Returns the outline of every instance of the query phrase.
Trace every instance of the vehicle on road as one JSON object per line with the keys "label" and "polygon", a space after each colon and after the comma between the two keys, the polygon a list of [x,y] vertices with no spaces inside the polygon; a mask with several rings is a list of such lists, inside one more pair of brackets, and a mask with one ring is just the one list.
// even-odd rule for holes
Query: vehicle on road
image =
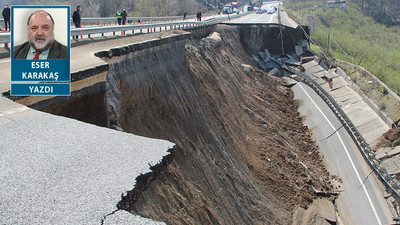
{"label": "vehicle on road", "polygon": [[224,8],[223,9],[223,14],[232,14],[233,13],[231,8],[230,7],[226,7]]}
{"label": "vehicle on road", "polygon": [[232,8],[233,8],[231,4],[226,4],[223,9],[223,14],[229,14],[233,13]]}
{"label": "vehicle on road", "polygon": [[266,14],[272,14],[276,12],[277,8],[274,6],[270,6],[272,7],[268,8],[266,12],[268,13]]}
{"label": "vehicle on road", "polygon": [[256,10],[256,14],[262,14],[263,12],[263,10],[259,8],[259,9]]}

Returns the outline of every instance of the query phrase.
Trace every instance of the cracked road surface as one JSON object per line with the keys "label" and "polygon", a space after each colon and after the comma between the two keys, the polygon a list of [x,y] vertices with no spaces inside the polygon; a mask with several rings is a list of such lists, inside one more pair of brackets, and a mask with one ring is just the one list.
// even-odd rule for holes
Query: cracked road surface
{"label": "cracked road surface", "polygon": [[[142,137],[88,124],[75,120],[57,116],[33,110],[4,98],[0,98],[0,178],[0,224],[100,224],[103,217],[117,209],[116,205],[121,198],[121,194],[132,189],[135,183],[135,178],[141,173],[149,172],[149,163],[153,165],[157,163],[174,144],[170,142]],[[149,220],[133,215],[124,211],[119,211],[106,218],[105,224],[157,224]]]}

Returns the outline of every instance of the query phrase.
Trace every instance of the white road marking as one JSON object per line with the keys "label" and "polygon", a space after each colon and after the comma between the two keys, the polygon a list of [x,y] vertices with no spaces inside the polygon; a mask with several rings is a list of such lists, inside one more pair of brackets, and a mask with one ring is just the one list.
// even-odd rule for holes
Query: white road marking
{"label": "white road marking", "polygon": [[[336,132],[340,141],[351,164],[354,171],[355,172],[359,182],[361,185],[366,195],[370,205],[373,211],[375,217],[379,225],[382,225],[382,223],[373,204],[368,192],[359,174],[351,157],[345,145],[344,144],[339,132]],[[329,124],[333,130],[337,130],[336,129],[326,116],[314,101],[305,90],[301,85],[299,82],[298,84],[300,87],[311,101],[315,106],[318,110],[323,116]]]}
{"label": "white road marking", "polygon": [[272,23],[273,18],[274,18],[275,13],[273,14],[269,17],[269,19],[268,23]]}
{"label": "white road marking", "polygon": [[251,22],[259,20],[259,18],[263,16],[263,14],[260,14],[260,15],[250,21]]}

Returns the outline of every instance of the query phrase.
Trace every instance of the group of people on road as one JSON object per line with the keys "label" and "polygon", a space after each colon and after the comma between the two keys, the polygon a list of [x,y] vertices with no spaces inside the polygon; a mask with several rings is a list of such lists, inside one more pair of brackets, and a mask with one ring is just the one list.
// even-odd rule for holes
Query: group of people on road
{"label": "group of people on road", "polygon": [[124,25],[126,24],[127,14],[126,10],[124,9],[119,9],[116,14],[117,18],[117,21],[119,25]]}

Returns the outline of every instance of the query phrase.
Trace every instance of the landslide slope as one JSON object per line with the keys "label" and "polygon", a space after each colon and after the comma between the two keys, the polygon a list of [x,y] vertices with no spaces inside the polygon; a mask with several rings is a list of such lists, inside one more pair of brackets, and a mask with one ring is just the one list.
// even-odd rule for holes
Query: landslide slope
{"label": "landslide slope", "polygon": [[291,224],[293,209],[298,206],[305,207],[310,204],[315,197],[314,190],[330,190],[329,177],[321,158],[308,130],[297,113],[297,104],[293,99],[293,92],[284,85],[283,81],[257,69],[251,61],[251,57],[242,46],[239,31],[236,27],[216,26],[212,36],[202,39],[186,39],[155,47],[134,52],[113,62],[107,76],[107,101],[109,124],[127,132],[170,140],[177,144],[171,154],[173,158],[157,176],[147,180],[141,180],[142,191],[128,194],[120,204],[127,211],[171,224]]}

